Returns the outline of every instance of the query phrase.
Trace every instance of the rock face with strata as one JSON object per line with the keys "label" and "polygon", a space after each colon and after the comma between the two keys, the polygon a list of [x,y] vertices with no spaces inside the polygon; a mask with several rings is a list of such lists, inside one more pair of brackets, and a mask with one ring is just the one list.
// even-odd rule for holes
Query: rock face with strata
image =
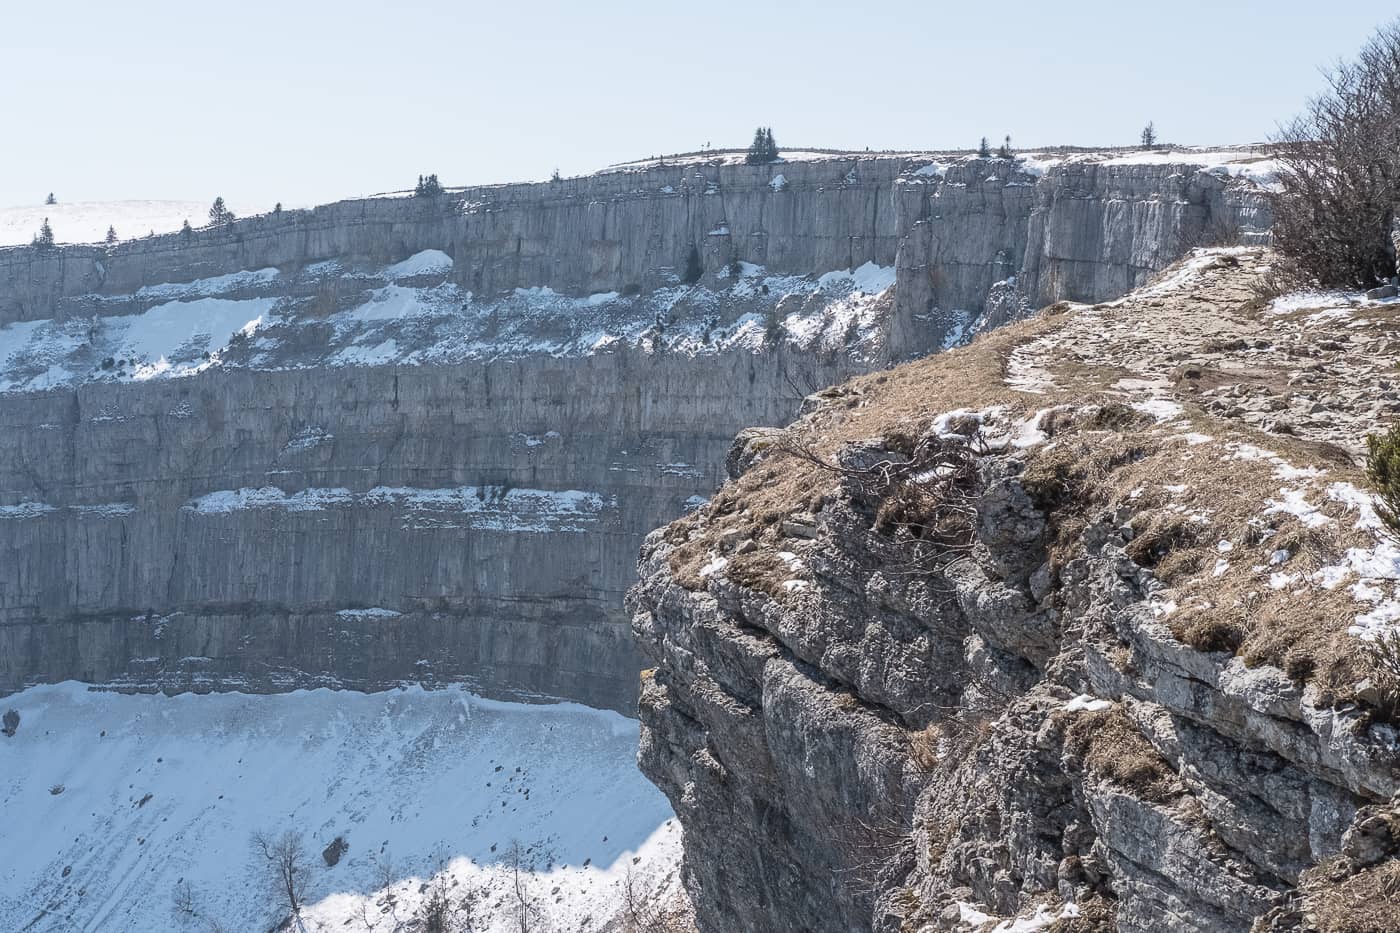
{"label": "rock face with strata", "polygon": [[[375,688],[406,680],[465,680],[490,693],[561,696],[631,711],[639,664],[621,605],[642,536],[715,490],[731,436],[742,426],[785,424],[807,391],[947,343],[974,324],[991,294],[1006,320],[1052,298],[1111,298],[1167,262],[1199,229],[1225,216],[1250,231],[1266,225],[1259,190],[1183,165],[1084,170],[990,160],[939,166],[926,159],[874,157],[753,166],[690,164],[449,192],[439,198],[377,198],[249,218],[227,226],[102,246],[0,249],[0,463],[0,692],[65,677],[137,687],[281,689],[315,683]],[[688,283],[693,251],[702,278]]]}
{"label": "rock face with strata", "polygon": [[[1400,603],[1400,565],[1347,451],[1374,417],[1349,384],[1382,377],[1397,326],[1394,303],[1308,295],[1261,307],[1251,284],[1269,263],[1258,250],[1202,252],[1159,283],[1118,303],[1051,314],[1000,330],[969,347],[854,381],[811,400],[803,417],[781,434],[742,435],[729,461],[731,480],[702,510],[648,536],[630,603],[639,644],[652,662],[641,698],[643,770],[669,795],[686,832],[685,879],[704,931],[889,931],[1047,929],[1135,931],[1359,931],[1397,928],[1394,885],[1400,871],[1400,735],[1385,690],[1400,691],[1368,651]],[[1217,409],[1221,387],[1287,383],[1289,374],[1307,376],[1299,391],[1337,394],[1331,414],[1260,427],[1249,411]]]}

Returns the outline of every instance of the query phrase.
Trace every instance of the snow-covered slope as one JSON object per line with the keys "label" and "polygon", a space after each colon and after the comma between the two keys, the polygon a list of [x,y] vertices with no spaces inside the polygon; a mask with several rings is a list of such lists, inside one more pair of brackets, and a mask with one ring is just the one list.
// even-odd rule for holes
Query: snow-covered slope
{"label": "snow-covered slope", "polygon": [[[507,852],[519,842],[531,894],[556,930],[597,930],[618,913],[624,878],[651,894],[674,886],[681,833],[664,798],[636,769],[637,722],[573,704],[525,705],[486,701],[459,690],[406,690],[374,694],[321,690],[281,695],[118,695],[71,683],[30,689],[0,702],[22,715],[18,733],[0,743],[0,929],[38,931],[143,931],[208,929],[208,919],[237,932],[269,929],[279,912],[258,882],[251,833],[302,833],[313,868],[307,900],[308,929],[386,931],[412,915],[426,881],[443,865],[454,897],[478,889],[487,931],[504,931],[513,913]],[[350,844],[337,866],[327,868],[320,851],[339,835]],[[174,910],[176,886],[188,891],[198,918]],[[385,900],[381,879],[391,863],[393,905]]]}
{"label": "snow-covered slope", "polygon": [[121,240],[178,231],[187,218],[196,227],[206,222],[209,203],[169,200],[132,200],[128,201],[78,202],[0,208],[0,246],[29,244],[47,218],[58,243],[86,243],[103,241],[109,226],[113,227]]}

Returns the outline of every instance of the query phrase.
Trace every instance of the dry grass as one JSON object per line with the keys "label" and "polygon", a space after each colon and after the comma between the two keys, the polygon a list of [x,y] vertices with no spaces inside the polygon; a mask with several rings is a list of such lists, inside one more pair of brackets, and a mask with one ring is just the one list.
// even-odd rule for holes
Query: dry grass
{"label": "dry grass", "polygon": [[[766,459],[726,486],[706,506],[669,526],[668,541],[679,546],[669,556],[673,576],[681,585],[694,590],[704,589],[705,582],[697,573],[720,550],[719,543],[730,531],[751,539],[761,548],[782,549],[781,520],[798,511],[819,511],[822,500],[837,490],[839,475],[788,451],[799,448],[827,461],[845,445],[861,439],[882,438],[896,450],[902,442],[910,447],[926,434],[933,416],[957,408],[981,409],[1000,404],[1014,411],[1024,408],[1026,397],[1007,388],[1004,378],[1006,359],[1015,345],[1061,326],[1063,317],[1047,314],[1002,328],[968,346],[857,379],[827,391],[828,405],[792,427],[787,444],[774,444]],[[772,593],[774,580],[764,580],[763,591]],[[732,580],[735,560],[727,570]]]}
{"label": "dry grass", "polygon": [[1400,930],[1400,861],[1389,860],[1359,872],[1336,884],[1324,884],[1307,894],[1305,911],[1320,933],[1377,933]]}
{"label": "dry grass", "polygon": [[1116,933],[1118,926],[1116,921],[1117,901],[1098,894],[1093,894],[1080,898],[1076,903],[1079,909],[1079,917],[1058,919],[1047,928],[1048,933]]}
{"label": "dry grass", "polygon": [[1081,760],[1086,770],[1124,788],[1140,799],[1158,803],[1172,803],[1186,791],[1176,774],[1149,743],[1122,709],[1114,708],[1106,711],[1075,714],[1075,718],[1065,732],[1065,746]]}
{"label": "dry grass", "polygon": [[[1346,548],[1368,543],[1342,505],[1308,494],[1332,523],[1310,528],[1288,512],[1265,515],[1265,503],[1289,483],[1277,477],[1269,461],[1232,459],[1219,441],[1230,439],[1266,445],[1294,465],[1321,465],[1328,470],[1327,480],[1362,482],[1358,469],[1319,445],[1288,438],[1260,437],[1236,429],[1231,438],[1218,423],[1197,412],[1192,429],[1213,434],[1217,442],[1193,446],[1129,420],[1119,430],[1106,408],[1103,415],[1077,421],[1057,434],[1055,447],[1034,453],[1022,480],[1038,504],[1050,512],[1057,538],[1051,557],[1062,561],[1078,552],[1080,532],[1092,517],[1119,510],[1131,511],[1134,536],[1126,548],[1128,555],[1172,588],[1169,595],[1181,608],[1167,620],[1175,636],[1199,650],[1238,653],[1250,664],[1277,665],[1298,683],[1318,682],[1327,698],[1353,698],[1356,683],[1365,676],[1365,662],[1347,629],[1358,608],[1344,586],[1329,590],[1305,583],[1312,572],[1337,561]],[[1277,590],[1269,585],[1269,570],[1297,575],[1299,582]],[[1288,552],[1288,560],[1277,568],[1269,563],[1275,551]],[[1229,567],[1217,576],[1216,564],[1224,557]],[[1216,550],[1222,540],[1233,546],[1227,554]]]}

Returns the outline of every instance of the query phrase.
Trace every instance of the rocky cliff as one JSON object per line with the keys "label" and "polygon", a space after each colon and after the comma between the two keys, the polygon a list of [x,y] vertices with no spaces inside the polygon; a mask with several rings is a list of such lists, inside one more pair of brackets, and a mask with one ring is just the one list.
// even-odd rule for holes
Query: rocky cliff
{"label": "rocky cliff", "polygon": [[1400,929],[1400,700],[1400,672],[1375,648],[1400,619],[1400,549],[1383,533],[1356,458],[1365,435],[1400,415],[1394,360],[1400,304],[1335,294],[1268,298],[1268,255],[1256,249],[1202,251],[1158,282],[1110,305],[1060,305],[957,349],[813,395],[792,427],[742,432],[728,457],[730,480],[704,508],[647,537],[630,605],[639,642],[656,667],[643,675],[641,767],[669,796],[685,829],[685,879],[704,931],[1116,930],[1121,931],[1374,931]]}
{"label": "rocky cliff", "polygon": [[751,167],[717,160],[622,170],[555,182],[455,190],[434,198],[384,197],[254,217],[229,225],[112,245],[0,250],[0,421],[10,438],[0,455],[0,691],[67,677],[142,687],[278,689],[311,682],[376,687],[407,680],[466,680],[485,692],[563,696],[630,711],[639,667],[621,604],[642,535],[714,492],[728,441],[741,426],[788,422],[804,392],[960,340],[979,323],[1013,319],[1051,298],[1114,298],[1203,237],[1260,235],[1268,216],[1257,186],[1186,155],[1178,160],[1003,160],[849,157]]}

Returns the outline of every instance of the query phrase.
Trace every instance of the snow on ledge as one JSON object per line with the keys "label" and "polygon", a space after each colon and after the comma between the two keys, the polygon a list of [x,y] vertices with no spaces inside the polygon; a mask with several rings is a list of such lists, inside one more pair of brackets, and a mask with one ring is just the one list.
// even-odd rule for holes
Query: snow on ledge
{"label": "snow on ledge", "polygon": [[312,488],[290,493],[272,485],[211,492],[190,501],[183,509],[198,514],[212,516],[259,509],[277,509],[289,512],[313,512],[345,507],[391,508],[404,513],[407,528],[460,528],[484,531],[525,532],[582,531],[599,521],[605,513],[617,508],[616,498],[589,491],[474,486],[430,488],[378,486],[364,493],[354,493],[345,488]]}
{"label": "snow on ledge", "polygon": [[451,270],[454,264],[452,257],[440,250],[428,249],[419,252],[400,262],[387,267],[382,271],[385,277],[391,279],[407,278],[415,276],[444,273]]}
{"label": "snow on ledge", "polygon": [[343,609],[336,612],[337,617],[358,620],[399,618],[403,613],[393,610],[376,607],[360,609]]}

